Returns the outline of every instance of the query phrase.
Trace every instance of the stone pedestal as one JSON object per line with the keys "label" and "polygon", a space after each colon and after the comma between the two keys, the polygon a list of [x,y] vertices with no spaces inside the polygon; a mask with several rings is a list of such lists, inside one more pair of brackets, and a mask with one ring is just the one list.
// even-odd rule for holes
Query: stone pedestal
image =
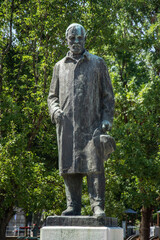
{"label": "stone pedestal", "polygon": [[94,240],[123,240],[123,229],[116,226],[116,219],[108,218],[100,218],[84,216],[76,216],[78,217],[72,216],[74,217],[68,216],[70,217],[48,217],[47,221],[46,222],[46,226],[41,229],[40,238],[40,240]]}
{"label": "stone pedestal", "polygon": [[41,230],[40,240],[123,240],[123,230],[122,228],[114,227],[77,227],[79,226],[73,227],[67,227],[58,226],[54,227],[43,227]]}
{"label": "stone pedestal", "polygon": [[94,216],[48,216],[46,220],[46,226],[89,226],[91,227],[96,226],[96,227],[100,226],[113,227],[117,227],[118,225],[117,218],[107,217],[100,217],[98,218]]}

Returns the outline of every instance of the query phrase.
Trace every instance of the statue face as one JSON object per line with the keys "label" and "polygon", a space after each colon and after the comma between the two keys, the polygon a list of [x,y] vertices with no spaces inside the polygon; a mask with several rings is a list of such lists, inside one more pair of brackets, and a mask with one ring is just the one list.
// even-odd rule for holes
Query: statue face
{"label": "statue face", "polygon": [[73,54],[81,54],[84,50],[85,38],[83,30],[80,26],[76,26],[69,29],[69,30],[67,38],[68,46],[70,50]]}

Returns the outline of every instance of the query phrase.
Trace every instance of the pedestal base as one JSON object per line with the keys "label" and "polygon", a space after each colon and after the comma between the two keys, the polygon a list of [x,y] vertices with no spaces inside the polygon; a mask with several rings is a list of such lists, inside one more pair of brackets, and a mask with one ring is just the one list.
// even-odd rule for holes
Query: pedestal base
{"label": "pedestal base", "polygon": [[40,240],[70,240],[68,239],[75,240],[123,240],[123,229],[118,227],[87,227],[81,226],[65,226],[67,227],[61,226],[54,226],[56,227],[50,226],[46,226],[48,227],[43,227],[41,230],[40,236]]}
{"label": "pedestal base", "polygon": [[86,216],[48,216],[46,220],[46,226],[82,226],[87,227],[85,226],[91,227],[95,226],[96,227],[102,226],[109,227],[118,227],[118,223],[117,218],[108,217],[104,217]]}

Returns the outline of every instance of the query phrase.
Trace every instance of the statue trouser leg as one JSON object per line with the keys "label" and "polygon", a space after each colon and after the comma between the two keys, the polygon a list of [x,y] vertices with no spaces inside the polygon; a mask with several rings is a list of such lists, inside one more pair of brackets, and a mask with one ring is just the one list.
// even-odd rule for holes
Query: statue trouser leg
{"label": "statue trouser leg", "polygon": [[66,196],[67,204],[67,208],[63,213],[62,211],[62,215],[81,215],[81,199],[82,185],[82,181],[83,175],[81,174],[65,174],[67,175],[63,175],[65,186]]}
{"label": "statue trouser leg", "polygon": [[98,174],[88,174],[87,179],[88,177],[88,190],[90,198],[90,202],[91,204],[92,210],[95,216],[105,216],[104,210],[105,198],[105,181],[104,170],[102,173]]}

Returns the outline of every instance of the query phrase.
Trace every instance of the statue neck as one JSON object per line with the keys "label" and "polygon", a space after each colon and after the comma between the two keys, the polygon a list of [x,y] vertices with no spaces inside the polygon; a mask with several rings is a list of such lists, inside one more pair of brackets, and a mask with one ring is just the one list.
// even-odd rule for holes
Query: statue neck
{"label": "statue neck", "polygon": [[83,52],[79,54],[75,54],[72,52],[70,52],[70,57],[71,57],[76,60],[79,60],[82,56],[85,50]]}

